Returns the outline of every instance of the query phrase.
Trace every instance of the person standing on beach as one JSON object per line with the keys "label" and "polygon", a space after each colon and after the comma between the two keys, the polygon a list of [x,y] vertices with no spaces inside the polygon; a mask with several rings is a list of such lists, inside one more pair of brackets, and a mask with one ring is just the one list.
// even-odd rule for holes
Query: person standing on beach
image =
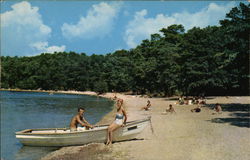
{"label": "person standing on beach", "polygon": [[77,128],[78,124],[83,125],[81,126],[86,127],[86,129],[93,128],[93,126],[88,123],[83,116],[83,115],[85,111],[85,109],[83,108],[78,108],[78,114],[75,115],[72,119],[70,123],[70,131],[72,132],[77,131]]}
{"label": "person standing on beach", "polygon": [[106,145],[112,144],[113,132],[117,129],[121,127],[125,126],[127,120],[127,116],[126,112],[122,106],[123,102],[123,100],[119,100],[119,98],[116,105],[117,107],[117,111],[116,115],[115,120],[112,124],[110,124],[107,130],[107,140]]}

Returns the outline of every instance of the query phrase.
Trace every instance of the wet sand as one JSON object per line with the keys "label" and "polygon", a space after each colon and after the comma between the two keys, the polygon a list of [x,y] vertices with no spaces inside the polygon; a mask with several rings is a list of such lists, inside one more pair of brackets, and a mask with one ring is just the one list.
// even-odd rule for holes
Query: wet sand
{"label": "wet sand", "polygon": [[[152,123],[154,132],[153,134],[149,126],[139,135],[137,140],[126,141],[122,142],[117,142],[109,146],[102,144],[90,144],[82,146],[65,147],[42,158],[42,160],[76,160],[80,159],[99,160],[103,159],[108,160],[177,160],[181,159],[192,160],[209,160],[213,159],[218,160],[233,160],[237,159],[246,160],[250,159],[250,154],[249,150],[250,146],[250,115],[249,111],[250,97],[210,97],[207,101],[208,107],[203,107],[201,113],[193,113],[189,111],[196,105],[176,105],[174,100],[164,98],[144,98],[137,96],[117,94],[116,97],[124,99],[124,106],[128,114],[128,121],[150,116],[152,117]],[[104,124],[111,123],[115,115],[115,109],[102,119],[98,124]],[[223,114],[213,114],[212,106],[216,103],[222,103]],[[161,114],[168,108],[169,104],[173,104],[177,114]],[[148,99],[150,100],[152,105],[151,110],[147,111],[141,111],[140,108],[146,105]],[[108,93],[100,96],[108,98],[113,98],[113,93]]]}

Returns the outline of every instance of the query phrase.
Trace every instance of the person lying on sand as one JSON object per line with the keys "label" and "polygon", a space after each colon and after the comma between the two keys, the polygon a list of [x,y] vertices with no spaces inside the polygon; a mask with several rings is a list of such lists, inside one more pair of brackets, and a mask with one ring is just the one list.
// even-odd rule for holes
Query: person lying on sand
{"label": "person lying on sand", "polygon": [[150,109],[151,105],[150,101],[148,99],[147,104],[146,106],[141,108],[142,111],[144,109],[146,111],[148,111]]}
{"label": "person lying on sand", "polygon": [[173,107],[171,103],[169,106],[169,109],[166,109],[166,112],[161,113],[163,114],[172,113],[176,113],[174,108]]}
{"label": "person lying on sand", "polygon": [[112,136],[114,131],[119,128],[124,126],[125,125],[127,120],[127,116],[126,112],[122,106],[123,102],[124,101],[118,100],[116,105],[117,107],[117,111],[116,115],[115,120],[112,124],[110,124],[107,130],[107,140],[106,145],[112,144]]}
{"label": "person lying on sand", "polygon": [[214,110],[216,113],[214,113],[211,114],[216,114],[217,113],[220,114],[222,113],[222,109],[220,105],[221,104],[216,103]]}
{"label": "person lying on sand", "polygon": [[199,104],[196,108],[192,109],[191,108],[191,112],[201,112],[201,106]]}
{"label": "person lying on sand", "polygon": [[78,124],[83,125],[81,126],[86,127],[86,129],[93,128],[93,126],[88,123],[83,116],[83,115],[85,111],[85,109],[83,108],[78,108],[78,114],[75,115],[72,119],[70,123],[70,131],[72,132],[77,131],[77,128]]}

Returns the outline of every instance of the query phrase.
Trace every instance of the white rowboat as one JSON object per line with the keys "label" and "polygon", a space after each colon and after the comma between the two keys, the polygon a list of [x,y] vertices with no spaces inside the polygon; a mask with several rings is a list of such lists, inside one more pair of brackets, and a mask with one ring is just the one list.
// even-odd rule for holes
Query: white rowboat
{"label": "white rowboat", "polygon": [[[70,132],[69,128],[59,128],[37,129],[28,129],[16,132],[16,137],[23,145],[32,146],[62,146],[81,145],[91,143],[103,143],[106,141],[107,137],[107,131],[108,125],[99,125],[101,126],[97,126],[92,129],[87,130],[83,127],[78,127],[76,132]],[[149,117],[144,119],[133,121],[128,122],[125,126],[118,129],[114,132],[113,137],[113,141],[122,141],[124,140],[135,139],[137,135],[143,131],[150,122],[151,124],[151,117]]]}

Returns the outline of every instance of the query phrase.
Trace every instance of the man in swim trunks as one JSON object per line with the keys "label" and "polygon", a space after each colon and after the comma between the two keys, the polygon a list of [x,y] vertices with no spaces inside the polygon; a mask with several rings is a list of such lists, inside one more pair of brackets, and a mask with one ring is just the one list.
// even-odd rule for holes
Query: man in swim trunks
{"label": "man in swim trunks", "polygon": [[78,108],[78,114],[73,117],[70,123],[70,130],[71,132],[76,131],[77,131],[77,128],[78,124],[83,125],[81,126],[86,127],[86,129],[93,128],[93,126],[88,123],[83,116],[83,115],[85,111],[85,109],[83,108]]}

